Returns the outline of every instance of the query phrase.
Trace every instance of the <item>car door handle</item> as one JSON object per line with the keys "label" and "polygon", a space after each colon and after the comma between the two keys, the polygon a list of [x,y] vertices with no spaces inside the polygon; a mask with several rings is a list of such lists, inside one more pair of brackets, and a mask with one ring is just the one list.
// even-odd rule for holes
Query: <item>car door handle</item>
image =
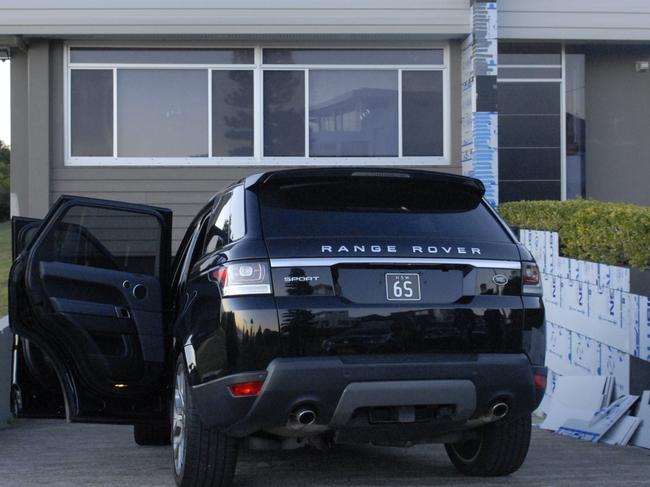
{"label": "car door handle", "polygon": [[129,309],[124,307],[115,306],[115,312],[117,317],[119,318],[126,319],[130,319],[131,315]]}

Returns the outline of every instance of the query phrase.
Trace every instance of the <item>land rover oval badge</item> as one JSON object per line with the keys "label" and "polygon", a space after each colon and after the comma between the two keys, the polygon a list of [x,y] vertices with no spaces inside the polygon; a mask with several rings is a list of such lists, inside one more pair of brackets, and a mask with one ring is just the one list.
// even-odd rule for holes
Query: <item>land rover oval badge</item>
{"label": "land rover oval badge", "polygon": [[500,286],[506,285],[508,283],[508,279],[505,275],[501,274],[495,274],[492,279],[494,283]]}

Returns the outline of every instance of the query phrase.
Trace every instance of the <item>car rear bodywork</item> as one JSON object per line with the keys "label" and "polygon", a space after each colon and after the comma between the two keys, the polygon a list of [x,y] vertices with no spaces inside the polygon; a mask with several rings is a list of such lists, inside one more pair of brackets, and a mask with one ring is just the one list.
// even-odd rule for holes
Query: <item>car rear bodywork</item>
{"label": "car rear bodywork", "polygon": [[[534,265],[532,257],[482,199],[483,186],[474,179],[417,171],[380,171],[351,169],[271,172],[246,179],[246,238],[202,263],[188,282],[187,293],[194,297],[177,321],[176,337],[186,359],[195,399],[203,420],[239,437],[271,433],[275,438],[333,435],[338,442],[400,443],[449,440],[449,435],[462,435],[476,426],[496,419],[494,405],[505,404],[510,415],[530,414],[543,395],[544,312],[540,292],[526,285],[528,265]],[[239,262],[254,264],[255,274],[269,291],[247,295],[224,295],[224,267]],[[257,395],[235,396],[232,384],[263,383]],[[301,423],[297,416],[307,409],[312,420]],[[374,195],[382,187],[386,194]]]}

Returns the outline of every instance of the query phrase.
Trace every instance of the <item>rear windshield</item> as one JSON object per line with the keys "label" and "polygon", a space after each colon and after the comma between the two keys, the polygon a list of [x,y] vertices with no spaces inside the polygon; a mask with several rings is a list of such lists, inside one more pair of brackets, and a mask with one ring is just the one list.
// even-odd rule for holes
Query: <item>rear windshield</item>
{"label": "rear windshield", "polygon": [[430,237],[501,242],[511,242],[509,237],[487,208],[476,191],[460,184],[427,180],[368,178],[352,178],[348,177],[316,182],[312,181],[263,186],[259,192],[263,230],[265,238],[310,237]]}

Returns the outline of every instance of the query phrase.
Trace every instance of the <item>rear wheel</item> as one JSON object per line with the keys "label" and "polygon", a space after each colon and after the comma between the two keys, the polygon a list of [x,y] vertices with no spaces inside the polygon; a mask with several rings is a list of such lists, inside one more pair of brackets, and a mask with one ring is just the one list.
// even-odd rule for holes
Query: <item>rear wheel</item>
{"label": "rear wheel", "polygon": [[531,419],[530,415],[509,419],[505,419],[481,428],[477,439],[453,444],[446,444],[445,447],[450,460],[461,473],[472,476],[501,476],[511,474],[520,468],[526,457],[529,448],[531,433]]}
{"label": "rear wheel", "polygon": [[170,445],[170,428],[169,424],[161,425],[139,424],[135,424],[133,431],[135,443],[141,446],[164,445]]}
{"label": "rear wheel", "polygon": [[181,355],[176,364],[176,375],[172,408],[172,438],[174,475],[177,484],[181,487],[226,487],[231,485],[235,470],[238,450],[236,440],[224,434],[215,428],[204,425],[193,406],[185,366]]}

